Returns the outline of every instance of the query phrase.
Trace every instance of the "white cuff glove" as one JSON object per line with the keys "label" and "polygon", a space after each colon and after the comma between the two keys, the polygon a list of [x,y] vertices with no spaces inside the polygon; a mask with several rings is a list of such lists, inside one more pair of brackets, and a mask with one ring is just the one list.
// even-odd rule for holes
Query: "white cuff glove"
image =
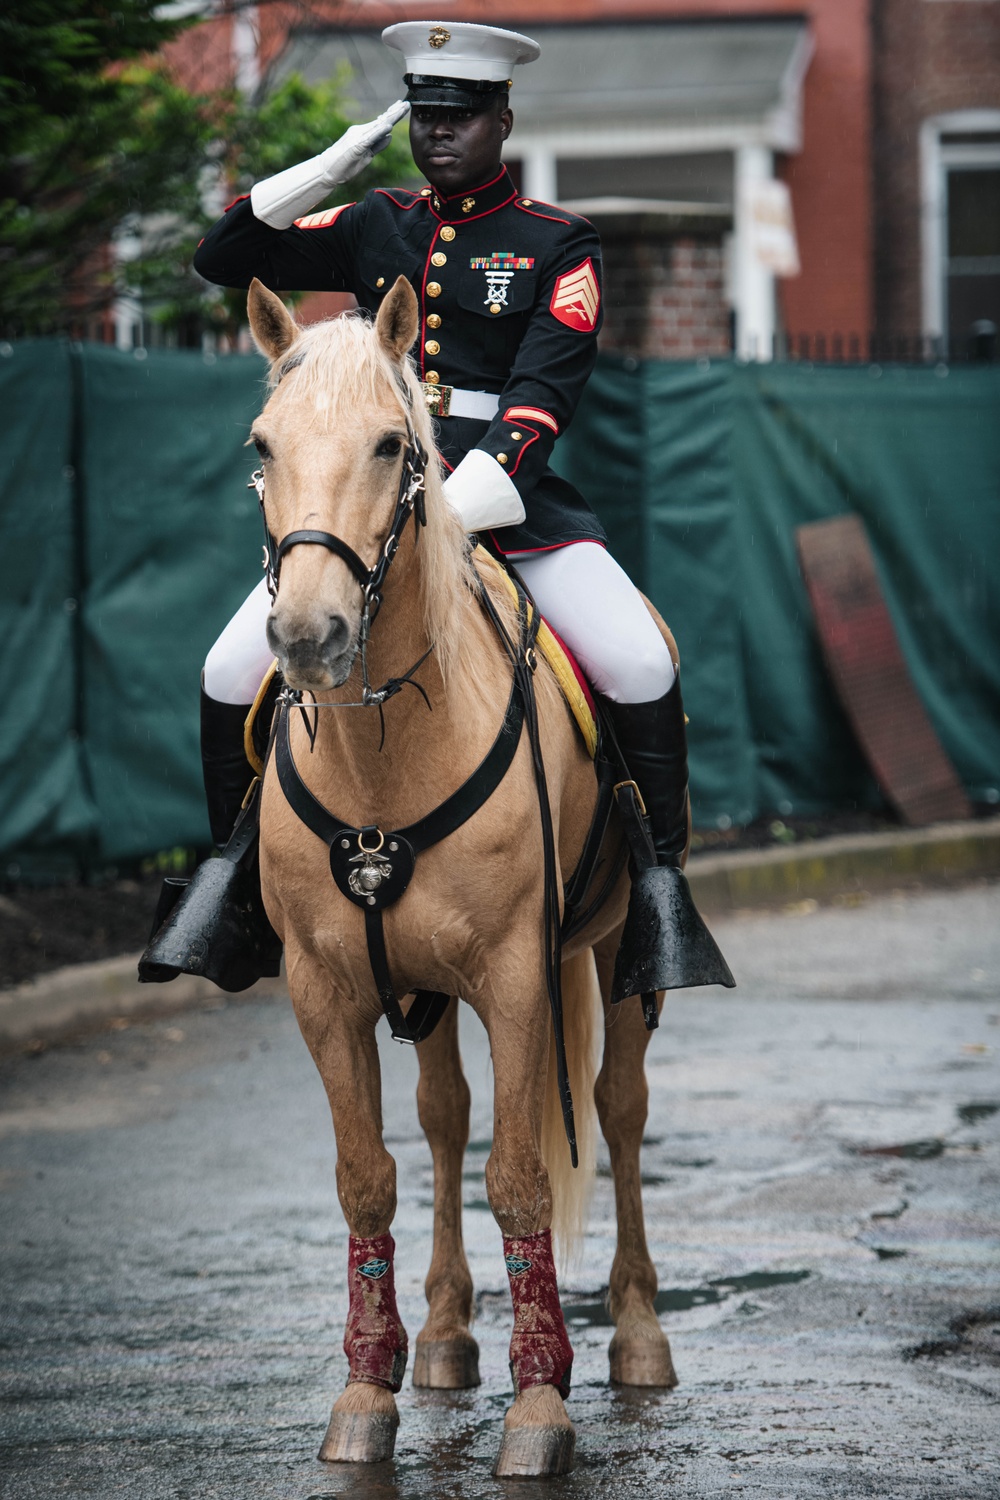
{"label": "white cuff glove", "polygon": [[498,462],[484,449],[472,449],[445,480],[444,491],[447,500],[460,517],[467,534],[483,529],[518,524],[525,518],[525,508],[516,487]]}
{"label": "white cuff glove", "polygon": [[351,126],[341,139],[317,156],[254,185],[250,195],[254,216],[275,229],[287,229],[299,217],[311,211],[336,186],[349,180],[366,167],[389,142],[394,125],[408,113],[409,103],[397,101],[371,123]]}

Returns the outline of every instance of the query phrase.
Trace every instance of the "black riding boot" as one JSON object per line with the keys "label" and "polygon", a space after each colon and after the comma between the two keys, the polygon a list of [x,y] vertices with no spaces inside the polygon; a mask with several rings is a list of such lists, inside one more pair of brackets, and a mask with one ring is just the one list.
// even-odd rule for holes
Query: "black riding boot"
{"label": "black riding boot", "polygon": [[228,705],[212,699],[201,690],[201,740],[203,772],[211,833],[222,856],[204,861],[189,880],[166,878],[154,918],[151,940],[139,963],[139,979],[146,982],[168,982],[182,972],[207,978],[229,992],[246,989],[260,978],[278,975],[282,947],[267,918],[261,897],[258,852],[258,824],[254,806],[240,818],[253,773],[244,750],[244,726],[250,705]]}
{"label": "black riding boot", "polygon": [[224,849],[232,833],[254,774],[246,756],[244,741],[244,727],[251,706],[226,704],[213,699],[201,690],[200,733],[202,768],[209,822],[213,841],[219,850]]}
{"label": "black riding boot", "polygon": [[[685,721],[679,679],[661,699],[639,704],[622,704],[603,699],[621,754],[643,800],[650,841],[645,850],[632,843],[632,883],[628,911],[616,962],[612,994],[613,1004],[631,995],[650,995],[658,990],[712,984],[735,985],[730,970],[695,907],[681,864],[688,838],[688,783]],[[644,1001],[647,1025],[656,1024],[656,1007]]]}

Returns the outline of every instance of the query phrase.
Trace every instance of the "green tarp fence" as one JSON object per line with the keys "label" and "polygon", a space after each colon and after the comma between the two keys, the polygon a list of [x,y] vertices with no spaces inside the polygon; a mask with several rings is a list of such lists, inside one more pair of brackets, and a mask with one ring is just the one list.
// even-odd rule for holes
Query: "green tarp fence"
{"label": "green tarp fence", "polygon": [[[1000,369],[627,362],[605,357],[556,459],[603,515],[615,553],[669,621],[679,641],[690,730],[693,797],[698,824],[743,823],[765,812],[808,815],[880,800],[825,675],[795,552],[794,527],[853,510],[864,520],[905,657],[933,723],[972,798],[1000,801]],[[39,341],[0,346],[0,396],[5,419],[2,507],[6,578],[0,601],[4,714],[0,731],[0,869],[12,877],[59,855],[99,866],[208,842],[197,748],[198,672],[209,644],[259,576],[260,537],[255,498],[244,486],[253,462],[242,446],[262,396],[263,363],[252,357],[215,360],[186,352],[151,351],[142,358],[96,346]]]}

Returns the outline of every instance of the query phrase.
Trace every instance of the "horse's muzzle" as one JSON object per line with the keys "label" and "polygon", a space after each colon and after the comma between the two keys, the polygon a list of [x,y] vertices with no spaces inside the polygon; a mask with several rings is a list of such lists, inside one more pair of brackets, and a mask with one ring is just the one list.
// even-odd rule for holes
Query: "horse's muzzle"
{"label": "horse's muzzle", "polygon": [[312,632],[299,621],[284,624],[280,616],[273,613],[267,623],[268,644],[278,659],[284,679],[292,689],[311,691],[327,690],[341,686],[349,677],[358,649],[357,631],[342,614],[326,616],[326,630],[321,634]]}

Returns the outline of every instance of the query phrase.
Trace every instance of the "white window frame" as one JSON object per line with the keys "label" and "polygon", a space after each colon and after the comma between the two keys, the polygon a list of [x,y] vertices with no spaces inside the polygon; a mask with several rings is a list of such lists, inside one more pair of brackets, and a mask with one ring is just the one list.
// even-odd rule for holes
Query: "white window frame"
{"label": "white window frame", "polygon": [[922,315],[924,336],[931,338],[945,337],[947,333],[947,172],[952,167],[1000,166],[1000,142],[958,144],[944,143],[941,137],[947,134],[1000,132],[1000,109],[952,111],[923,121],[920,136]]}

